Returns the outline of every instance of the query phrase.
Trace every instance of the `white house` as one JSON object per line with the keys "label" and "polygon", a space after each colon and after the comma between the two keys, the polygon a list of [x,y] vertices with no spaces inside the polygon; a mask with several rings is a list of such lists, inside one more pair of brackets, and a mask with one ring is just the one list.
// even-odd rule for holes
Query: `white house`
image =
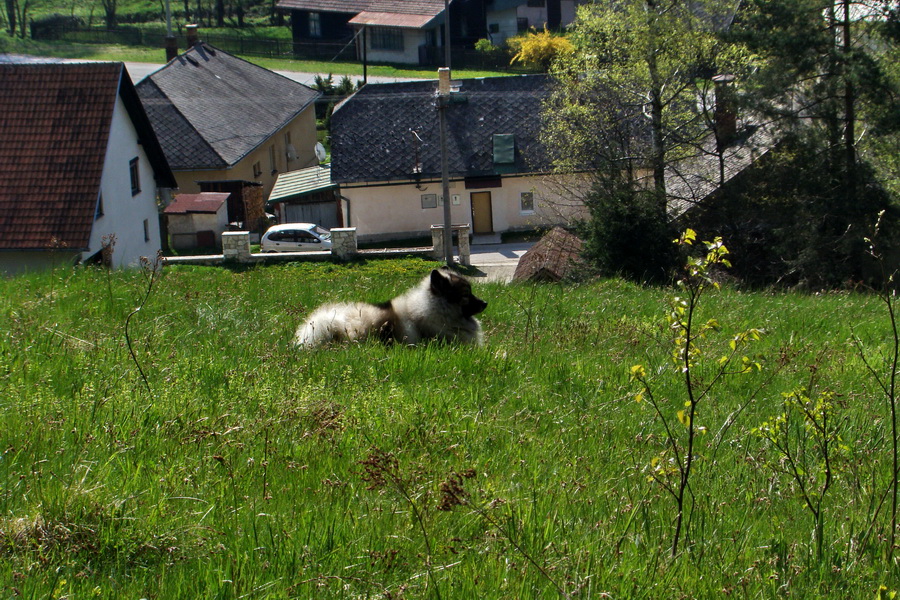
{"label": "white house", "polygon": [[[541,102],[549,95],[551,82],[547,76],[534,75],[456,80],[446,111],[449,132],[447,148],[452,224],[470,223],[473,234],[493,234],[567,223],[585,211],[583,203],[560,195],[558,186],[549,186],[545,174],[550,171],[550,162],[540,142]],[[369,84],[339,105],[332,115],[332,181],[340,186],[344,225],[356,227],[360,240],[428,236],[432,225],[443,223],[441,152],[435,80],[385,84]]]}
{"label": "white house", "polygon": [[52,266],[101,261],[113,267],[135,266],[142,257],[154,258],[161,247],[158,206],[159,188],[175,188],[175,180],[123,63],[0,63],[0,271],[10,274]]}

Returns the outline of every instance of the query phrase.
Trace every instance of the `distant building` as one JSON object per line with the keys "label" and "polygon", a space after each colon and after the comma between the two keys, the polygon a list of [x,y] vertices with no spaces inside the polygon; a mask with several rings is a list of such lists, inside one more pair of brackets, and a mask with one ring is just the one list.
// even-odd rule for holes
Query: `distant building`
{"label": "distant building", "polygon": [[227,53],[203,42],[198,42],[163,67],[144,78],[136,88],[178,182],[181,193],[200,193],[199,181],[238,180],[257,182],[262,185],[262,196],[267,198],[279,173],[300,169],[318,164],[314,148],[317,141],[314,102],[321,95],[316,90]]}
{"label": "distant building", "polygon": [[[582,203],[558,196],[546,183],[544,175],[550,171],[551,163],[539,139],[542,103],[549,94],[553,82],[546,76],[538,75],[455,80],[456,91],[451,92],[447,114],[449,137],[447,145],[450,185],[451,216],[454,224],[471,223],[474,235],[530,229],[564,223],[585,212]],[[405,237],[430,236],[431,225],[443,223],[443,204],[439,118],[435,103],[436,81],[411,82],[367,85],[339,105],[332,115],[332,180],[340,186],[345,226],[356,226],[360,240]]]}

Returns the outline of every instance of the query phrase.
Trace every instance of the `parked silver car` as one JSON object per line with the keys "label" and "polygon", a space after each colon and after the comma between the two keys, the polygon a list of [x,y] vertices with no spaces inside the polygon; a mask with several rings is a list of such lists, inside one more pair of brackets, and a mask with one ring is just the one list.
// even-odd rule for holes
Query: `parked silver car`
{"label": "parked silver car", "polygon": [[316,251],[331,251],[331,232],[323,227],[310,223],[286,223],[270,227],[263,235],[261,239],[261,252],[293,252]]}

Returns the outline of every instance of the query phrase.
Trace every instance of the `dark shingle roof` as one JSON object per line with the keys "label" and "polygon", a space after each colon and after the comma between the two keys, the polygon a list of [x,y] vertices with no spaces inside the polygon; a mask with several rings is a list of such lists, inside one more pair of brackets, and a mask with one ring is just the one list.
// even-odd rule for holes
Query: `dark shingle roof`
{"label": "dark shingle roof", "polygon": [[122,63],[70,63],[26,64],[0,63],[0,248],[9,249],[87,248],[97,207],[103,168],[117,95],[121,96],[156,174],[158,184],[174,186],[174,180]]}
{"label": "dark shingle roof", "polygon": [[[338,183],[403,180],[412,179],[418,161],[423,179],[439,177],[441,173],[439,120],[435,102],[436,80],[385,84],[368,84],[341,104],[332,116],[332,179]],[[530,75],[459,80],[460,92],[454,93],[447,111],[449,168],[451,176],[488,176],[500,173],[527,173],[544,171],[550,166],[547,157],[538,140],[541,123],[541,104],[550,92],[551,81],[544,75]],[[515,163],[501,168],[493,163],[494,136],[498,134],[512,134],[515,140]]]}
{"label": "dark shingle roof", "polygon": [[276,4],[279,9],[307,10],[321,12],[351,13],[370,12],[425,15],[437,15],[444,11],[444,0],[281,0]]}
{"label": "dark shingle roof", "polygon": [[750,120],[738,133],[735,140],[723,149],[721,160],[717,151],[715,136],[707,136],[696,155],[678,161],[674,161],[667,166],[665,174],[668,199],[668,212],[671,218],[677,218],[715,193],[724,185],[750,167],[777,145],[779,137],[775,123]]}
{"label": "dark shingle roof", "polygon": [[320,94],[311,88],[201,42],[141,81],[137,89],[172,167],[177,170],[187,170],[233,166],[311,104]]}

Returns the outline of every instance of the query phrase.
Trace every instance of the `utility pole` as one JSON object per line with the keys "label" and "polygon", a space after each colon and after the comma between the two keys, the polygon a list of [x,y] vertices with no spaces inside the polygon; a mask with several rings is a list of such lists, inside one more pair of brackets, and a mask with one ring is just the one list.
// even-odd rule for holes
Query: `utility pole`
{"label": "utility pole", "polygon": [[449,193],[449,173],[447,139],[447,118],[446,114],[450,96],[450,68],[445,67],[438,70],[438,79],[437,108],[439,116],[442,182],[443,206],[443,216],[444,220],[443,229],[444,259],[448,266],[453,264],[451,213],[451,199]]}
{"label": "utility pole", "polygon": [[451,54],[450,31],[450,17],[449,6],[450,0],[444,0],[444,58],[445,66],[449,71],[451,67]]}
{"label": "utility pole", "polygon": [[178,53],[177,48],[177,41],[172,32],[171,9],[170,4],[170,0],[165,0],[166,32],[165,44],[166,56],[166,62],[170,61],[176,57]]}

